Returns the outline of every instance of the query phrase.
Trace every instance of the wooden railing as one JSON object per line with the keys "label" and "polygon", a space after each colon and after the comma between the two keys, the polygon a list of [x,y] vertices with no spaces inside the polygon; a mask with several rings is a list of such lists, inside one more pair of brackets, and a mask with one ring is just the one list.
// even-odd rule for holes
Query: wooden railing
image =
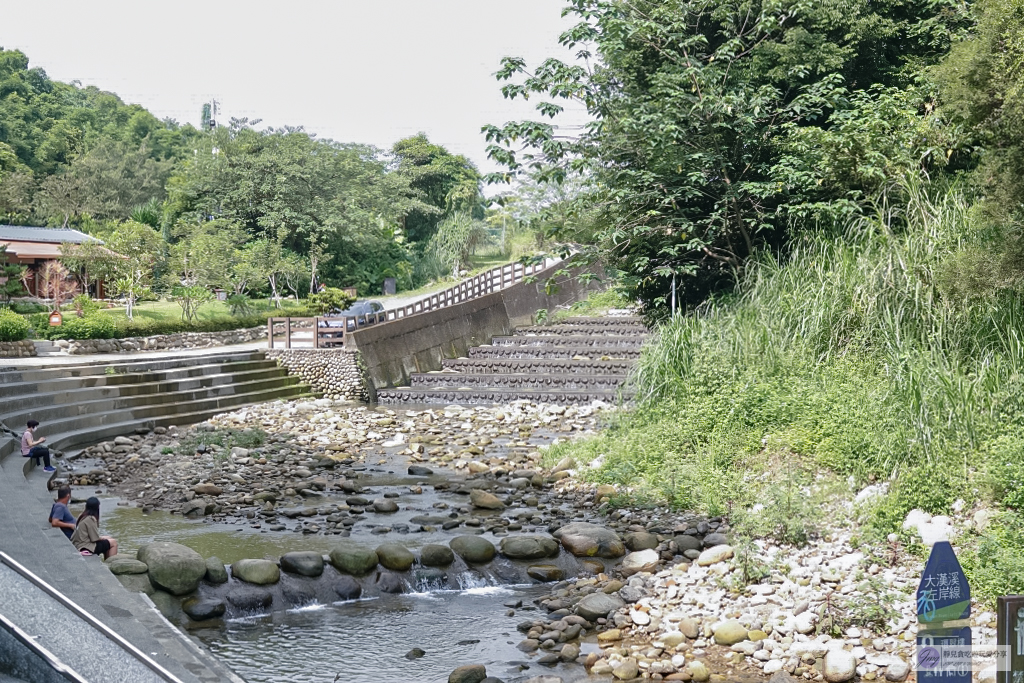
{"label": "wooden railing", "polygon": [[401,307],[370,314],[351,316],[330,316],[298,318],[268,318],[268,348],[274,349],[274,330],[283,324],[284,332],[284,349],[292,348],[293,334],[296,330],[316,330],[316,334],[311,334],[313,348],[333,348],[344,344],[346,333],[367,326],[396,320],[417,314],[448,307],[496,292],[518,283],[545,270],[562,259],[549,258],[538,264],[528,265],[512,263],[499,266],[438,292]]}

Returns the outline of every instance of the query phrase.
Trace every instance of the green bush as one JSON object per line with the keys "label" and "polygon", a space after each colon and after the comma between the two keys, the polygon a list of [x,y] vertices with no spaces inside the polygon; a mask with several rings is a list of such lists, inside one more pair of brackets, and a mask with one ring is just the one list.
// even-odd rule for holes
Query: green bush
{"label": "green bush", "polygon": [[10,302],[10,310],[16,313],[23,314],[30,314],[44,312],[48,310],[45,305],[29,302]]}
{"label": "green bush", "polygon": [[5,309],[0,309],[0,341],[10,342],[11,341],[18,341],[26,338],[29,330],[29,322],[22,316],[12,311]]}
{"label": "green bush", "polygon": [[996,517],[980,538],[975,538],[967,552],[960,552],[960,559],[972,589],[972,597],[991,606],[999,595],[1024,593],[1024,516],[1014,513],[1006,513]]}
{"label": "green bush", "polygon": [[86,339],[108,339],[117,337],[117,327],[114,319],[107,315],[100,314],[93,315],[79,318],[73,315],[64,316],[61,326],[51,327],[47,326],[41,333],[38,327],[36,333],[49,339],[63,339],[67,340]]}
{"label": "green bush", "polygon": [[322,292],[310,295],[307,300],[307,306],[310,311],[315,311],[314,315],[324,315],[336,311],[344,310],[350,307],[355,300],[350,296],[340,289],[328,287]]}

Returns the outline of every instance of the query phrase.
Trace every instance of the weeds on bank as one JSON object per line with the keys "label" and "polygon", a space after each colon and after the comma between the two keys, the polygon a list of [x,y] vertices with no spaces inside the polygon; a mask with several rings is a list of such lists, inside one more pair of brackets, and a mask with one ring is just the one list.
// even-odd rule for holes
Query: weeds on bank
{"label": "weeds on bank", "polygon": [[199,431],[191,432],[179,441],[177,455],[190,456],[194,454],[202,447],[216,446],[223,452],[230,452],[231,448],[238,447],[250,449],[258,447],[265,443],[267,436],[265,432],[259,429],[232,430],[228,429],[215,429],[207,431]]}

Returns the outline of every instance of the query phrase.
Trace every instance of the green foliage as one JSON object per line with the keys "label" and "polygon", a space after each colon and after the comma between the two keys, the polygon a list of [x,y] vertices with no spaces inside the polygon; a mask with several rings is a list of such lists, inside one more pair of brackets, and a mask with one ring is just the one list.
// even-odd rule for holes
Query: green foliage
{"label": "green foliage", "polygon": [[199,446],[215,446],[228,451],[235,446],[250,449],[257,448],[266,442],[266,433],[259,429],[246,429],[242,430],[222,429],[218,428],[192,432],[180,440],[177,453],[183,456],[191,456],[195,454]]}
{"label": "green foliage", "polygon": [[481,225],[473,220],[469,214],[461,212],[457,212],[438,223],[435,233],[431,237],[426,249],[441,263],[444,264],[453,277],[457,277],[460,271],[466,267],[470,252],[474,244],[480,237]]}
{"label": "green foliage", "polygon": [[97,302],[90,298],[88,294],[79,294],[74,297],[72,305],[76,313],[79,317],[87,316],[91,316],[95,314],[101,309],[101,305]]}
{"label": "green foliage", "polygon": [[82,339],[109,339],[118,337],[117,323],[111,316],[101,313],[97,313],[92,315],[80,318],[73,315],[63,317],[62,325],[53,327],[47,325],[41,328],[36,326],[37,336],[49,339],[65,339],[69,340]]}
{"label": "green foliage", "polygon": [[[813,223],[793,220],[805,216],[834,216],[863,209],[862,200],[888,195],[903,170],[941,172],[947,162],[948,140],[926,87],[911,86],[922,68],[939,60],[966,22],[963,6],[953,1],[917,2],[842,0],[838,3],[647,0],[625,4],[598,0],[573,0],[566,12],[580,21],[559,38],[578,57],[569,63],[551,58],[531,70],[522,58],[505,58],[497,74],[505,98],[537,99],[538,119],[485,127],[490,157],[508,170],[490,177],[499,182],[527,171],[558,182],[581,174],[595,181],[595,192],[584,194],[583,203],[601,207],[596,246],[578,253],[577,259],[609,258],[622,273],[631,299],[639,299],[652,315],[662,314],[673,274],[680,277],[682,303],[689,307],[733,283],[748,259],[764,248],[781,249]],[[566,100],[586,108],[594,120],[575,138],[545,119],[557,118]]]}
{"label": "green foliage", "polygon": [[969,581],[974,599],[992,606],[998,596],[1024,593],[1024,516],[1014,512],[997,516],[981,536],[974,539],[966,552],[960,552],[960,559]]}
{"label": "green foliage", "polygon": [[29,322],[22,316],[8,309],[0,309],[0,341],[8,342],[21,340],[27,338],[29,327]]}
{"label": "green foliage", "polygon": [[856,590],[847,596],[841,596],[836,592],[828,595],[819,610],[818,632],[841,638],[846,630],[854,626],[868,629],[878,634],[888,633],[889,622],[897,620],[901,614],[892,606],[906,599],[905,596],[893,590],[880,578],[872,576],[864,579],[856,586]]}
{"label": "green foliage", "polygon": [[351,306],[355,299],[344,292],[342,289],[327,287],[324,291],[310,295],[306,301],[308,309],[316,315],[320,316],[347,309]]}
{"label": "green foliage", "polygon": [[198,311],[203,305],[213,301],[213,294],[206,286],[200,285],[177,285],[171,289],[171,296],[182,309],[181,317],[182,321],[191,324],[195,322]]}
{"label": "green foliage", "polygon": [[235,294],[228,297],[226,301],[232,316],[250,316],[252,313],[252,300],[247,296],[243,294]]}

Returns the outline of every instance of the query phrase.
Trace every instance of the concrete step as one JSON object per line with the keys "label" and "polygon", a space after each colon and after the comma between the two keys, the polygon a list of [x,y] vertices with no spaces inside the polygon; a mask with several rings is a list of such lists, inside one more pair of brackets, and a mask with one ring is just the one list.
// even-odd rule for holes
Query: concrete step
{"label": "concrete step", "polygon": [[99,375],[150,372],[183,367],[245,361],[266,361],[264,353],[260,351],[243,351],[239,352],[215,352],[207,354],[193,354],[177,356],[164,356],[149,359],[141,358],[129,361],[93,360],[84,360],[80,362],[46,366],[43,361],[36,367],[4,367],[0,360],[0,384],[37,381],[61,377],[83,377]]}
{"label": "concrete step", "polygon": [[235,361],[228,363],[214,363],[156,369],[152,371],[120,373],[115,371],[110,373],[86,375],[77,377],[44,375],[40,378],[22,381],[0,382],[0,398],[11,396],[23,395],[34,390],[41,393],[67,391],[95,387],[114,387],[208,376],[223,374],[225,368],[230,368],[232,372],[273,371],[279,367],[274,361],[266,360],[258,361]]}
{"label": "concrete step", "polygon": [[557,391],[493,389],[489,388],[471,389],[448,388],[444,389],[430,389],[406,387],[377,390],[378,402],[385,405],[404,404],[501,404],[519,400],[565,404],[583,404],[598,400],[616,404],[619,400],[619,391],[557,390]]}
{"label": "concrete step", "polygon": [[618,347],[596,347],[586,348],[548,344],[520,347],[508,346],[489,346],[473,347],[469,349],[469,358],[494,358],[523,359],[527,358],[542,359],[571,359],[575,358],[596,360],[605,358],[612,359],[637,359],[640,354],[640,348]]}
{"label": "concrete step", "polygon": [[629,336],[625,335],[598,334],[590,335],[522,335],[518,333],[514,336],[506,336],[494,337],[491,342],[492,346],[518,347],[551,345],[580,347],[581,348],[604,347],[615,347],[638,348],[643,344],[645,337],[638,335]]}
{"label": "concrete step", "polygon": [[604,375],[627,375],[635,364],[630,360],[587,360],[557,359],[553,360],[537,359],[461,358],[459,359],[443,359],[442,364],[443,369],[469,374],[524,373],[592,373]]}
{"label": "concrete step", "polygon": [[624,383],[625,375],[603,375],[579,373],[571,374],[541,374],[537,373],[521,374],[470,374],[447,372],[412,374],[410,388],[435,389],[453,388],[478,389],[501,389],[559,391],[566,390],[609,391],[616,390]]}
{"label": "concrete step", "polygon": [[516,334],[545,334],[549,335],[576,334],[599,334],[603,333],[629,335],[649,333],[648,327],[639,322],[620,322],[614,318],[606,319],[587,319],[583,322],[574,322],[570,321],[555,323],[548,325],[524,326],[516,328]]}
{"label": "concrete step", "polygon": [[33,344],[35,348],[36,356],[61,355],[63,351],[51,341],[47,340],[34,340]]}

